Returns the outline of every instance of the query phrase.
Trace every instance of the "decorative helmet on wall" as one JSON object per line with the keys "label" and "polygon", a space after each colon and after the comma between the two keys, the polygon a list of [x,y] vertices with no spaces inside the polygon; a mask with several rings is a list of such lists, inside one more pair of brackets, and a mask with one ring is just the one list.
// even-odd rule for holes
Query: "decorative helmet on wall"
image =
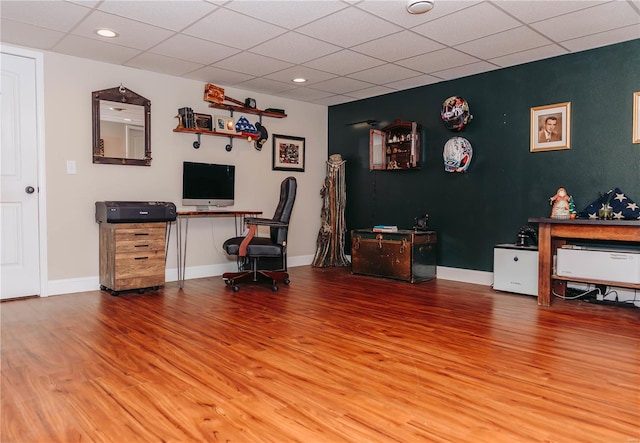
{"label": "decorative helmet on wall", "polygon": [[457,96],[453,96],[448,98],[443,102],[441,110],[441,117],[447,128],[453,131],[459,132],[470,122],[473,117],[470,113],[468,104],[464,98]]}
{"label": "decorative helmet on wall", "polygon": [[451,137],[445,144],[443,152],[444,164],[445,171],[450,172],[465,172],[468,168],[472,158],[473,153],[473,149],[470,143],[467,139],[460,137]]}

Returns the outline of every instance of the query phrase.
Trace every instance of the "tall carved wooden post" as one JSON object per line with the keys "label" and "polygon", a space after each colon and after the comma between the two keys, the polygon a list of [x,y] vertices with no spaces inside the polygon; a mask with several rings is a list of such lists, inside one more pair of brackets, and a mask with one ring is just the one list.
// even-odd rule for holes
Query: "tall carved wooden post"
{"label": "tall carved wooden post", "polygon": [[327,175],[324,181],[321,193],[323,204],[321,215],[321,226],[317,240],[317,250],[311,266],[317,267],[349,266],[350,263],[344,252],[346,227],[345,216],[346,195],[345,172],[345,162],[339,154],[332,154],[327,162]]}

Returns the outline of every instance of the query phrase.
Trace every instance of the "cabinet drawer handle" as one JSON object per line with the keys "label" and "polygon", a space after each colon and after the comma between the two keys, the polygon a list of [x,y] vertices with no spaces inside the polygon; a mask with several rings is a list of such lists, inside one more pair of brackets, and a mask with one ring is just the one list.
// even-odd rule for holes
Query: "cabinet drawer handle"
{"label": "cabinet drawer handle", "polygon": [[148,233],[134,233],[135,236],[147,236],[150,234]]}
{"label": "cabinet drawer handle", "polygon": [[143,256],[145,257],[135,257],[135,260],[144,260],[150,258],[147,256]]}
{"label": "cabinet drawer handle", "polygon": [[382,234],[378,234],[376,235],[376,239],[378,242],[378,248],[381,249],[382,249],[382,242],[383,236]]}
{"label": "cabinet drawer handle", "polygon": [[149,247],[149,244],[142,244],[138,245],[134,245],[135,248],[145,247]]}
{"label": "cabinet drawer handle", "polygon": [[353,249],[355,249],[356,250],[360,248],[360,241],[361,237],[360,235],[356,235],[354,240]]}

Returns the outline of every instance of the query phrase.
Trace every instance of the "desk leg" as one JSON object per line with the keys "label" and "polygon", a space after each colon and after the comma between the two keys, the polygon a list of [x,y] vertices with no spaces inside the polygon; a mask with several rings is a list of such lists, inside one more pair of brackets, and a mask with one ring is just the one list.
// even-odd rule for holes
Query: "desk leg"
{"label": "desk leg", "polygon": [[551,285],[552,263],[551,226],[546,223],[540,223],[539,227],[538,240],[539,265],[538,274],[538,305],[545,306],[550,306],[551,296]]}
{"label": "desk leg", "polygon": [[177,245],[177,258],[178,278],[178,282],[179,288],[183,288],[184,286],[186,263],[187,238],[188,228],[188,218],[184,220],[185,227],[184,228],[184,239],[183,237],[182,220],[179,216],[177,219],[176,235]]}

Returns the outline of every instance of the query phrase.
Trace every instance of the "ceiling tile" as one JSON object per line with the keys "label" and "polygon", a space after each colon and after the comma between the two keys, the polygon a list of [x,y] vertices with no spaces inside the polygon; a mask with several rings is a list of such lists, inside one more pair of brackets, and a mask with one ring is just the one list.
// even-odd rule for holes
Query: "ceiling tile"
{"label": "ceiling tile", "polygon": [[487,3],[480,3],[480,4],[467,8],[416,27],[412,28],[412,30],[432,39],[447,45],[455,45],[520,26],[522,24],[491,4]]}
{"label": "ceiling tile", "polygon": [[334,95],[334,94],[327,92],[305,87],[306,88],[297,88],[282,92],[280,96],[296,100],[305,101],[314,101],[320,99],[329,97]]}
{"label": "ceiling tile", "polygon": [[473,63],[466,65],[456,67],[432,73],[432,75],[439,77],[443,79],[453,79],[472,75],[493,70],[499,69],[499,67],[492,64],[484,61]]}
{"label": "ceiling tile", "polygon": [[400,27],[360,10],[353,8],[349,8],[338,12],[309,24],[298,28],[298,32],[326,41],[345,48],[400,31]]}
{"label": "ceiling tile", "polygon": [[136,20],[141,22],[171,30],[177,31],[182,29],[205,16],[218,7],[209,3],[197,1],[182,2],[172,1],[168,1],[146,0],[147,1],[105,1],[100,4],[98,9],[105,12]]}
{"label": "ceiling tile", "polygon": [[353,78],[375,84],[382,84],[418,76],[423,73],[416,71],[390,63],[351,74],[347,77]]}
{"label": "ceiling tile", "polygon": [[185,29],[183,33],[228,46],[245,50],[286,32],[284,29],[226,9],[220,8],[193,25]]}
{"label": "ceiling tile", "polygon": [[614,1],[605,4],[547,20],[532,24],[533,28],[552,38],[556,42],[577,38],[611,29],[611,23],[616,23],[618,27],[625,26],[638,25],[640,20],[640,14],[626,2],[618,1]]}
{"label": "ceiling tile", "polygon": [[214,66],[225,69],[241,72],[249,72],[256,76],[266,75],[293,66],[289,63],[271,58],[247,52],[242,52],[214,64]]}
{"label": "ceiling tile", "polygon": [[527,50],[538,47],[546,46],[551,43],[549,40],[527,27],[523,26],[482,38],[456,46],[456,49],[482,59],[487,59]]}
{"label": "ceiling tile", "polygon": [[502,67],[512,66],[529,62],[557,56],[565,54],[568,52],[563,48],[555,44],[533,49],[490,59],[490,62]]}
{"label": "ceiling tile", "polygon": [[343,94],[373,86],[369,83],[364,82],[357,80],[344,77],[340,77],[332,79],[323,82],[317,83],[313,85],[314,89],[319,89],[321,90],[338,94]]}
{"label": "ceiling tile", "polygon": [[479,61],[479,59],[450,48],[441,50],[427,54],[399,61],[395,63],[424,73],[430,73]]}
{"label": "ceiling tile", "polygon": [[253,91],[276,95],[288,90],[296,87],[290,84],[285,83],[263,78],[256,78],[251,80],[237,84],[239,88],[247,89]]}
{"label": "ceiling tile", "polygon": [[[255,87],[255,91],[280,94],[315,103],[336,103],[355,100],[357,96],[380,93],[376,85],[396,90],[416,87],[479,72],[640,38],[640,0],[436,0],[434,8],[426,14],[412,15],[406,11],[406,0],[35,0],[0,0],[0,42],[57,52],[227,86]],[[117,39],[103,39],[93,33],[97,27],[109,27],[120,33]],[[302,85],[293,85],[289,79],[295,76],[305,76],[310,80]]]}
{"label": "ceiling tile", "polygon": [[10,43],[40,49],[51,49],[65,34],[62,32],[38,27],[7,19],[3,17],[0,23],[0,41],[4,43]]}
{"label": "ceiling tile", "polygon": [[442,49],[444,46],[425,37],[409,31],[401,31],[401,32],[368,42],[351,48],[352,50],[372,56],[381,58],[385,60],[394,61]]}
{"label": "ceiling tile", "polygon": [[416,77],[409,78],[395,82],[386,83],[383,85],[393,89],[399,90],[403,90],[435,83],[436,83],[442,80],[436,77],[424,74]]}
{"label": "ceiling tile", "polygon": [[214,67],[205,67],[184,75],[187,78],[212,83],[218,85],[225,85],[232,86],[242,82],[247,81],[256,77],[249,75],[235,72]]}
{"label": "ceiling tile", "polygon": [[343,50],[306,63],[305,66],[326,71],[335,73],[339,75],[346,75],[351,73],[383,64],[384,61],[377,59],[348,50]]}
{"label": "ceiling tile", "polygon": [[284,34],[252,48],[251,52],[257,53],[293,63],[303,63],[308,61],[340,50],[341,48],[331,44],[294,32],[288,32]]}
{"label": "ceiling tile", "polygon": [[320,0],[288,1],[285,9],[282,0],[244,0],[229,3],[223,6],[239,13],[289,29],[293,29],[316,20],[339,10],[348,7],[345,3],[335,0]]}
{"label": "ceiling tile", "polygon": [[508,12],[525,23],[531,23],[550,18],[558,17],[565,14],[594,6],[610,0],[574,0],[548,1],[541,5],[539,1],[525,1],[509,0],[507,1],[499,1],[493,2],[496,6]]}
{"label": "ceiling tile", "polygon": [[425,14],[409,14],[406,9],[407,1],[397,1],[363,0],[365,1],[356,3],[355,7],[369,12],[387,20],[407,28],[411,28],[426,22],[434,20],[441,17],[471,6],[480,2],[480,0],[457,0],[435,1],[433,9]]}
{"label": "ceiling tile", "polygon": [[336,105],[353,101],[353,97],[350,97],[342,95],[333,95],[328,97],[315,100],[312,102],[320,105],[329,106]]}
{"label": "ceiling tile", "polygon": [[73,3],[78,4],[89,8],[93,8],[103,0],[64,0],[71,3]]}
{"label": "ceiling tile", "polygon": [[138,50],[83,37],[72,35],[68,35],[59,42],[54,48],[56,52],[103,62],[117,64],[122,64],[141,52]]}
{"label": "ceiling tile", "polygon": [[[138,49],[145,50],[157,44],[172,35],[173,32],[167,30],[99,11],[94,11],[80,23],[77,27],[72,30],[73,34],[79,36],[111,43]],[[107,28],[119,32],[119,37],[108,39],[98,36],[94,31],[100,28]]]}
{"label": "ceiling tile", "polygon": [[351,92],[347,95],[358,99],[362,99],[382,95],[394,92],[397,92],[394,89],[382,86],[376,86],[367,88],[356,91]]}
{"label": "ceiling tile", "polygon": [[291,82],[293,78],[304,78],[307,80],[305,85],[311,85],[318,82],[327,80],[336,77],[336,75],[322,71],[309,68],[302,66],[295,66],[264,76],[267,78],[283,82]]}
{"label": "ceiling tile", "polygon": [[70,30],[85,16],[92,10],[76,4],[65,2],[39,1],[24,1],[2,0],[0,4],[2,19],[7,18],[24,23],[36,25],[39,27],[66,32]]}
{"label": "ceiling tile", "polygon": [[203,67],[203,65],[179,59],[151,53],[145,52],[133,58],[124,64],[128,66],[155,72],[162,72],[166,74],[179,76]]}
{"label": "ceiling tile", "polygon": [[634,39],[640,39],[640,24],[638,24],[586,36],[561,42],[561,45],[574,52],[586,50],[612,44]]}
{"label": "ceiling tile", "polygon": [[240,50],[212,42],[181,34],[176,34],[152,48],[151,52],[158,54],[190,61],[202,64],[210,64],[239,53]]}

